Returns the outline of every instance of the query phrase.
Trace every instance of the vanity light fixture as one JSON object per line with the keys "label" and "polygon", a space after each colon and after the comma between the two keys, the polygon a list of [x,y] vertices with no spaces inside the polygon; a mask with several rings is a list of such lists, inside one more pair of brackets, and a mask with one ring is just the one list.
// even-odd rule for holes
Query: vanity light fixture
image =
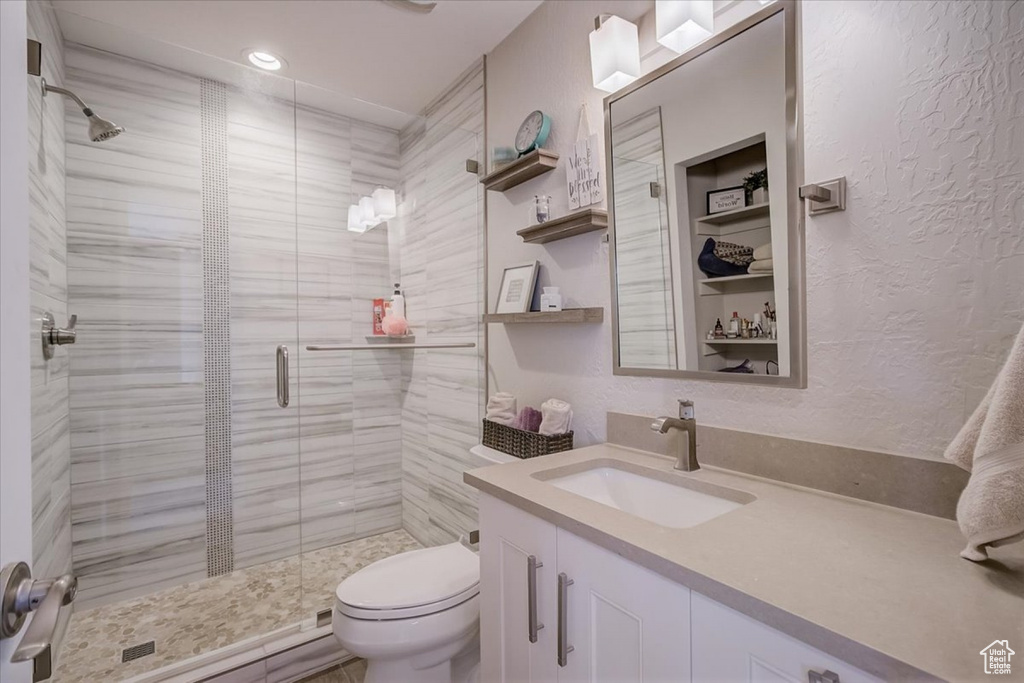
{"label": "vanity light fixture", "polygon": [[283,59],[265,50],[253,49],[249,49],[242,52],[250,64],[264,70],[271,71],[279,71],[285,63]]}
{"label": "vanity light fixture", "polygon": [[384,187],[379,187],[373,191],[372,198],[375,217],[378,221],[386,221],[393,218],[397,215],[396,198],[395,191]]}
{"label": "vanity light fixture", "polygon": [[619,17],[610,15],[600,15],[595,20],[595,30],[589,35],[593,81],[594,87],[607,92],[614,92],[636,80],[641,74],[638,29],[636,25]]}
{"label": "vanity light fixture", "polygon": [[714,0],[656,0],[655,8],[656,30],[656,38],[658,43],[678,53],[682,53],[713,35],[714,31]]}
{"label": "vanity light fixture", "polygon": [[353,232],[362,234],[368,229],[368,225],[363,220],[363,210],[357,203],[349,206],[348,215],[348,221],[347,230]]}

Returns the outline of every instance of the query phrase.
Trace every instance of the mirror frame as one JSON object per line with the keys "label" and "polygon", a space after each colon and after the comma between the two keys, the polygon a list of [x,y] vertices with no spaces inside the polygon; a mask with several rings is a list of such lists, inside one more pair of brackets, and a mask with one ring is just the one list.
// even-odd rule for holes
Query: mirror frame
{"label": "mirror frame", "polygon": [[[771,4],[759,10],[604,99],[604,112],[610,276],[614,375],[688,379],[791,388],[807,388],[806,286],[805,279],[805,215],[803,203],[797,195],[804,178],[801,88],[798,0],[777,0]],[[618,286],[616,259],[613,158],[611,105],[778,13],[784,13],[786,111],[787,183],[786,199],[789,219],[787,229],[790,270],[788,274],[789,294],[790,376],[754,375],[708,371],[633,367],[624,367],[620,364]]]}

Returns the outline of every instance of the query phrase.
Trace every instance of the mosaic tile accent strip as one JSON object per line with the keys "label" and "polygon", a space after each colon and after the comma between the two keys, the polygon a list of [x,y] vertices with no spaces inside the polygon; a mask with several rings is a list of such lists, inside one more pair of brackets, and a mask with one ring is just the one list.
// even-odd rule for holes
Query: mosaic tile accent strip
{"label": "mosaic tile accent strip", "polygon": [[206,555],[208,576],[214,577],[231,572],[234,568],[233,535],[231,391],[229,210],[227,112],[226,89],[224,84],[202,78],[200,94],[202,145],[202,187],[203,339],[205,418],[206,517]]}

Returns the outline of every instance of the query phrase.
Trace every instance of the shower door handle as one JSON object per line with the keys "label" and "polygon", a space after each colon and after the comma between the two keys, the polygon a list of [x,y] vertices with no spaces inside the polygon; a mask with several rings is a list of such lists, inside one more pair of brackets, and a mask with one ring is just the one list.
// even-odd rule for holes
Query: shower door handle
{"label": "shower door handle", "polygon": [[289,404],[289,366],[288,349],[286,345],[278,345],[276,353],[277,401],[279,406],[285,409]]}

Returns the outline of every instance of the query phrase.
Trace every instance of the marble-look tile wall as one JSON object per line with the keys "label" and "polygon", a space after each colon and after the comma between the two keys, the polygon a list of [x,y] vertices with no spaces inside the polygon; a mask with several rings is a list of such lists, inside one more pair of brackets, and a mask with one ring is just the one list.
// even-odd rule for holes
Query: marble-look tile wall
{"label": "marble-look tile wall", "polygon": [[484,65],[481,59],[425,110],[422,118],[401,132],[402,203],[392,239],[399,245],[401,281],[406,295],[408,315],[419,342],[476,342],[475,349],[418,350],[406,357],[404,372],[406,390],[402,416],[402,478],[403,527],[422,543],[429,546],[449,542],[475,528],[477,510],[475,493],[462,482],[462,471],[470,467],[469,449],[479,442],[484,395],[482,314],[483,310],[483,192],[476,176],[466,172],[466,159],[483,161],[484,91]]}
{"label": "marble-look tile wall", "polygon": [[[31,348],[32,486],[33,576],[55,577],[71,570],[69,394],[69,347],[59,347],[52,359],[44,360],[38,336],[39,322],[47,311],[53,314],[58,325],[64,325],[68,319],[65,192],[65,131],[63,98],[43,95],[39,76],[28,76],[28,110],[30,225],[30,281],[33,342]],[[61,86],[65,84],[62,38],[53,9],[38,0],[27,2],[28,36],[43,44],[42,76],[51,84]]]}
{"label": "marble-look tile wall", "polygon": [[130,597],[206,576],[205,547],[206,525],[204,471],[203,316],[199,78],[73,44],[66,45],[68,85],[103,116],[127,127],[127,132],[102,144],[88,141],[85,118],[70,104],[66,110],[69,292],[72,311],[79,314],[79,338],[71,353],[72,528],[74,568],[81,581],[77,609]]}
{"label": "marble-look tile wall", "polygon": [[[232,564],[236,569],[396,528],[401,525],[401,360],[393,354],[306,353],[305,344],[358,341],[371,330],[371,300],[388,294],[392,280],[385,226],[360,236],[345,231],[349,203],[380,185],[398,185],[399,143],[397,132],[265,96],[259,91],[227,86],[225,111],[230,280],[231,471],[227,486],[212,493],[231,495]],[[201,78],[76,45],[66,47],[69,85],[105,116],[127,127],[127,133],[102,144],[87,143],[81,114],[67,109],[69,294],[82,331],[71,364],[72,513],[75,569],[81,579],[79,608],[125,599],[205,576],[208,524],[204,439],[209,407],[204,407],[202,155]],[[291,350],[291,405],[283,410],[276,403],[275,349],[281,343]]]}
{"label": "marble-look tile wall", "polygon": [[676,344],[674,328],[666,191],[654,198],[650,190],[650,183],[665,184],[660,108],[657,107],[613,127],[615,143],[613,166],[615,193],[616,272],[618,295],[619,357],[623,367],[676,368]]}

